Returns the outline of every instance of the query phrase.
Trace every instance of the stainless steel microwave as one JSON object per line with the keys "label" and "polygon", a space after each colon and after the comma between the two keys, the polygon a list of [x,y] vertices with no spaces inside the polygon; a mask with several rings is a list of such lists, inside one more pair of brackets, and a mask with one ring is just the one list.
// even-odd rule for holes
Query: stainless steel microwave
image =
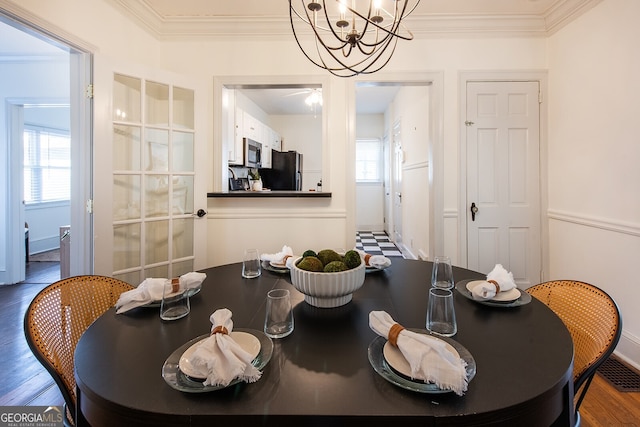
{"label": "stainless steel microwave", "polygon": [[261,168],[261,158],[262,144],[256,141],[252,140],[248,138],[244,138],[244,166],[252,168]]}

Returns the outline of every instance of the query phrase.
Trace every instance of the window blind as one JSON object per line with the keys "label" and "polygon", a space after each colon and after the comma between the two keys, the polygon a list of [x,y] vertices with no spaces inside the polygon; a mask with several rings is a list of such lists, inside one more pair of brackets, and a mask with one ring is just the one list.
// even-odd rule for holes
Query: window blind
{"label": "window blind", "polygon": [[70,200],[71,163],[70,156],[70,138],[69,133],[65,131],[29,125],[25,125],[23,138],[24,183],[24,197],[25,203],[30,204]]}
{"label": "window blind", "polygon": [[358,139],[356,142],[356,182],[381,182],[383,177],[382,173],[383,165],[383,150],[382,141],[379,139]]}

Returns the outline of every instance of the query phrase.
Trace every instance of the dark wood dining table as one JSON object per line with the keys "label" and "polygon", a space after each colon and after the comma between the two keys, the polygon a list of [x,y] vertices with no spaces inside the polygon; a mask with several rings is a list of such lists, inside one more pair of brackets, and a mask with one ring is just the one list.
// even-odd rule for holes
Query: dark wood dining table
{"label": "dark wood dining table", "polygon": [[[472,354],[477,370],[463,397],[452,393],[418,393],[391,384],[374,370],[368,358],[368,347],[377,336],[368,326],[369,313],[374,310],[385,310],[399,323],[408,328],[425,328],[426,311],[432,264],[426,261],[392,258],[392,265],[384,270],[366,274],[364,285],[353,294],[353,301],[338,308],[316,308],[306,303],[303,295],[292,286],[289,275],[265,270],[255,279],[242,279],[240,262],[202,270],[207,276],[200,292],[191,298],[191,312],[187,317],[169,322],[160,320],[159,308],[140,307],[119,315],[112,308],[90,326],[78,343],[75,355],[78,404],[78,425],[104,426],[325,425],[338,426],[359,425],[483,426],[573,426],[573,345],[569,333],[559,318],[546,306],[535,299],[524,305],[513,307],[495,307],[480,304],[453,290],[458,330],[453,338]],[[290,336],[274,341],[273,354],[259,382],[239,384],[207,393],[185,393],[170,387],[162,376],[163,364],[171,353],[193,338],[208,333],[211,327],[209,316],[218,308],[232,310],[234,327],[262,331],[267,291],[275,288],[290,289],[294,308],[295,330]],[[454,280],[484,278],[480,273],[454,267]]]}

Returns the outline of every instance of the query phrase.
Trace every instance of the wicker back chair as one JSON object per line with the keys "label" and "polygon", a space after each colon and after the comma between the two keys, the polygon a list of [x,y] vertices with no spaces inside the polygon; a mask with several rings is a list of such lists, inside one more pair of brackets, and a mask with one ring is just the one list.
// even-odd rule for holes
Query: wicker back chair
{"label": "wicker back chair", "polygon": [[546,282],[533,286],[525,291],[545,304],[561,318],[571,334],[574,346],[574,368],[573,372],[574,388],[577,398],[575,403],[576,419],[579,419],[578,410],[597,369],[611,354],[615,348],[620,338],[622,326],[622,320],[616,303],[607,293],[595,286],[579,281],[560,280]]}
{"label": "wicker back chair", "polygon": [[74,355],[76,346],[81,336],[94,321],[116,303],[121,293],[133,289],[130,284],[113,278],[94,275],[86,275],[67,278],[51,284],[38,293],[28,307],[24,320],[24,329],[27,342],[34,355],[53,377],[65,400],[67,424],[75,425],[76,396],[76,384],[74,376]]}

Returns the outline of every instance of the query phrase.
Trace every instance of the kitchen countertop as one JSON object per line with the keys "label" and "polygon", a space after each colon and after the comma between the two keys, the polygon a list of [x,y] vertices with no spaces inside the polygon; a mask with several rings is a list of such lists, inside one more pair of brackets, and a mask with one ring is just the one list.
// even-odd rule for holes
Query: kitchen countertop
{"label": "kitchen countertop", "polygon": [[213,192],[207,193],[207,198],[272,198],[276,197],[287,198],[331,198],[331,192],[303,191],[229,191],[227,192]]}

